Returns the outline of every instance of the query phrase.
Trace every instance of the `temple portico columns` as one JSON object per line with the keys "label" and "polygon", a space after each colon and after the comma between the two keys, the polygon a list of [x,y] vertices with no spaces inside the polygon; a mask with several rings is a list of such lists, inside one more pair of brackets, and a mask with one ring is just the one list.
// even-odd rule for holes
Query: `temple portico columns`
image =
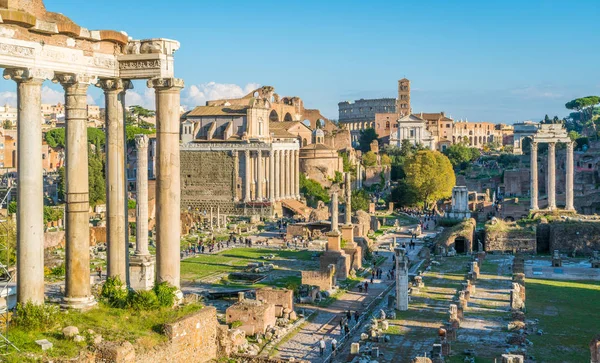
{"label": "temple portico columns", "polygon": [[300,194],[299,181],[300,177],[299,156],[299,150],[295,150],[295,156],[294,160],[295,164],[295,169],[294,167],[295,173],[294,184],[295,188],[294,192],[295,194],[295,198],[299,200],[300,198]]}
{"label": "temple portico columns", "polygon": [[112,277],[117,277],[124,282],[128,282],[128,271],[127,267],[128,249],[126,185],[125,168],[125,139],[124,116],[124,100],[126,90],[131,88],[131,82],[119,79],[101,79],[96,86],[103,89],[105,97],[106,160],[106,187],[107,223],[106,227],[107,245],[107,276]]}
{"label": "temple portico columns", "polygon": [[285,182],[285,186],[286,194],[285,192],[286,199],[290,199],[292,195],[291,175],[292,163],[291,164],[292,158],[292,150],[287,150],[286,152],[285,165],[286,163],[285,171],[286,175]]}
{"label": "temple portico columns", "polygon": [[251,184],[250,175],[251,164],[250,157],[250,152],[247,148],[244,152],[245,171],[244,176],[244,202],[250,202],[250,182]]}
{"label": "temple portico columns", "polygon": [[556,143],[551,141],[548,145],[548,184],[547,182],[548,188],[547,194],[548,204],[548,210],[556,210],[556,195],[555,197],[556,190],[555,185],[556,175],[555,170],[556,166],[555,149]]}
{"label": "temple portico columns", "polygon": [[[155,78],[147,81],[148,88],[155,88],[156,104],[157,149],[156,172],[156,242],[157,246],[156,283],[166,282],[180,289],[180,234],[181,230],[180,211],[180,157],[179,152],[180,96],[181,89],[185,86],[183,80],[175,78]],[[179,290],[177,295],[182,296]]]}
{"label": "temple portico columns", "polygon": [[257,150],[257,163],[256,182],[257,180],[256,189],[256,199],[260,201],[263,199],[263,167],[262,152],[261,150]]}
{"label": "temple portico columns", "polygon": [[57,74],[53,81],[61,84],[65,92],[66,157],[66,276],[64,306],[82,309],[96,304],[95,300],[91,292],[90,273],[89,238],[89,191],[88,180],[87,91],[90,84],[96,84],[96,79],[88,75],[74,74]]}
{"label": "temple portico columns", "polygon": [[574,210],[574,203],[573,199],[574,195],[574,185],[573,181],[574,177],[573,165],[574,159],[573,152],[574,146],[572,141],[567,143],[566,168],[566,204],[565,208],[570,211]]}
{"label": "temple portico columns", "polygon": [[135,136],[137,160],[136,191],[136,255],[145,256],[150,255],[148,248],[148,151],[149,139],[147,135],[140,134]]}
{"label": "temple portico columns", "polygon": [[286,152],[285,150],[281,150],[279,151],[280,157],[280,161],[279,165],[280,169],[279,178],[280,178],[279,182],[280,188],[280,200],[282,200],[286,199],[286,193],[285,178],[286,172],[285,174],[286,166]]}
{"label": "temple portico columns", "polygon": [[539,210],[538,203],[538,166],[537,162],[538,142],[531,142],[530,167],[531,177],[530,181],[531,185],[530,186],[530,195],[531,199],[530,208],[532,210]]}
{"label": "temple portico columns", "polygon": [[278,150],[274,150],[275,162],[274,186],[275,188],[275,200],[277,201],[281,200],[281,175],[280,177],[281,169],[281,164],[280,166],[281,160],[280,151]]}
{"label": "temple portico columns", "polygon": [[269,192],[269,200],[272,204],[275,200],[275,186],[274,182],[275,178],[275,165],[274,152],[275,151],[271,150],[268,157],[269,163],[269,178],[268,182]]}
{"label": "temple portico columns", "polygon": [[345,177],[345,192],[346,204],[345,219],[345,223],[346,225],[350,225],[352,224],[351,217],[352,210],[351,203],[351,174],[346,172]]}
{"label": "temple portico columns", "polygon": [[44,303],[44,250],[43,217],[42,134],[40,119],[41,109],[41,89],[43,81],[52,77],[52,72],[29,69],[4,69],[4,79],[11,79],[17,83],[17,139],[19,143],[17,150],[18,175],[17,194],[18,198],[17,215],[17,301],[21,303],[30,302],[37,305]]}

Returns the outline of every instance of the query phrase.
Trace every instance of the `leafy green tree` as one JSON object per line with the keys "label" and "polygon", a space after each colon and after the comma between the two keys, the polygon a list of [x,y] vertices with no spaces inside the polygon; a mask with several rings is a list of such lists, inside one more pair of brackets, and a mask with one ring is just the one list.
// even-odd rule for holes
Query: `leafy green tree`
{"label": "leafy green tree", "polygon": [[369,211],[368,210],[370,201],[369,194],[366,190],[362,189],[358,190],[356,190],[352,191],[351,200],[352,209],[357,210]]}
{"label": "leafy green tree", "polygon": [[103,130],[96,128],[89,127],[88,129],[87,127],[87,133],[88,143],[93,145],[97,145],[95,146],[101,148],[105,145],[106,137],[105,133]]}
{"label": "leafy green tree", "polygon": [[568,134],[569,138],[573,141],[575,141],[582,136],[580,135],[582,134],[578,134],[580,133],[574,130],[570,130]]}
{"label": "leafy green tree", "polygon": [[13,214],[17,213],[17,202],[15,201],[11,201],[8,205],[8,212],[9,214]]}
{"label": "leafy green tree", "polygon": [[140,134],[145,134],[150,135],[148,134],[153,134],[156,132],[155,129],[149,129],[133,126],[126,126],[126,136],[127,142],[133,142],[135,138],[135,135]]}
{"label": "leafy green tree", "polygon": [[384,165],[391,165],[391,159],[388,155],[384,154],[382,155],[381,156],[381,164]]}
{"label": "leafy green tree", "polygon": [[453,188],[456,182],[455,174],[450,161],[446,156],[436,151],[424,150],[418,152],[406,162],[405,167],[407,186],[414,191],[416,198],[419,202],[423,203],[425,208],[430,204],[444,198],[450,197]]}
{"label": "leafy green tree", "polygon": [[98,150],[95,153],[90,147],[88,158],[88,167],[89,189],[89,197],[90,205],[94,206],[104,202],[106,189],[105,189],[104,166],[104,162]]}
{"label": "leafy green tree", "polygon": [[63,208],[54,208],[47,206],[43,206],[43,211],[44,223],[54,222],[60,220],[63,216]]}
{"label": "leafy green tree", "polygon": [[581,98],[575,99],[566,103],[565,107],[570,110],[574,110],[580,113],[582,117],[583,122],[591,121],[594,113],[594,107],[600,103],[600,96],[589,96]]}
{"label": "leafy green tree", "polygon": [[58,146],[64,148],[65,144],[65,129],[63,128],[55,128],[50,130],[45,133],[45,139],[48,145],[54,148]]}
{"label": "leafy green tree", "polygon": [[399,181],[397,186],[393,189],[389,198],[392,203],[393,201],[395,205],[401,207],[413,207],[418,205],[418,199],[415,190],[410,187],[404,179]]}
{"label": "leafy green tree", "polygon": [[343,164],[343,170],[345,173],[350,172],[354,173],[355,172],[355,168],[350,161],[348,154],[345,152],[339,152],[339,156],[342,158]]}
{"label": "leafy green tree", "polygon": [[363,164],[368,167],[369,166],[373,166],[377,165],[377,154],[376,154],[372,151],[370,151],[363,155]]}
{"label": "leafy green tree", "polygon": [[136,200],[130,199],[128,201],[128,209],[135,209],[136,207]]}
{"label": "leafy green tree", "polygon": [[305,174],[301,173],[300,176],[300,190],[306,199],[309,207],[316,208],[319,200],[325,203],[329,203],[330,197],[327,191],[323,187],[320,183],[311,179],[307,178]]}
{"label": "leafy green tree", "polygon": [[368,128],[360,131],[359,140],[359,150],[360,150],[365,153],[369,151],[370,151],[370,144],[379,137],[374,128]]}
{"label": "leafy green tree", "polygon": [[11,121],[9,120],[5,120],[4,122],[3,120],[2,126],[5,130],[9,130],[13,128],[13,125]]}
{"label": "leafy green tree", "polygon": [[453,144],[445,150],[445,154],[451,162],[452,166],[456,168],[460,167],[464,169],[467,164],[475,159],[480,156],[479,150],[475,148],[471,148],[463,144]]}
{"label": "leafy green tree", "polygon": [[138,105],[134,105],[129,108],[129,110],[132,116],[136,118],[138,127],[140,127],[141,126],[142,118],[146,118],[155,116],[155,111],[149,110]]}
{"label": "leafy green tree", "polygon": [[65,199],[66,185],[66,172],[64,167],[60,167],[58,170],[58,189],[57,187],[58,200],[64,201]]}

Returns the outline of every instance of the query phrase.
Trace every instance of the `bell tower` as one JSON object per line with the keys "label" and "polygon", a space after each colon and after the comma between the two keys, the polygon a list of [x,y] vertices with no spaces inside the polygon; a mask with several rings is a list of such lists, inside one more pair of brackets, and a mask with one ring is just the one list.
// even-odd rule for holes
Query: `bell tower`
{"label": "bell tower", "polygon": [[410,115],[412,112],[410,101],[410,80],[404,78],[398,81],[398,95],[396,107],[396,111],[401,117],[403,116]]}

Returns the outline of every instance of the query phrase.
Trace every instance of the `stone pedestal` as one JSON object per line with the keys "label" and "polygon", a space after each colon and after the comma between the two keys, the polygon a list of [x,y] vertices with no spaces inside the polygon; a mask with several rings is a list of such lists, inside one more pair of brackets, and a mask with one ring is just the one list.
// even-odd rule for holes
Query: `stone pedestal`
{"label": "stone pedestal", "polygon": [[341,249],[341,233],[338,231],[331,231],[326,234],[327,238],[327,251],[340,251]]}
{"label": "stone pedestal", "polygon": [[408,308],[409,292],[408,294],[409,279],[408,275],[409,261],[404,248],[395,248],[396,264],[396,308],[401,311],[405,311],[409,309]]}
{"label": "stone pedestal", "polygon": [[155,277],[155,257],[151,255],[146,256],[135,256],[131,257],[129,265],[130,269],[130,286],[134,291],[143,290],[148,290],[153,289]]}
{"label": "stone pedestal", "polygon": [[350,242],[354,241],[354,227],[351,223],[350,225],[343,225],[341,228],[342,235],[342,239],[348,242]]}

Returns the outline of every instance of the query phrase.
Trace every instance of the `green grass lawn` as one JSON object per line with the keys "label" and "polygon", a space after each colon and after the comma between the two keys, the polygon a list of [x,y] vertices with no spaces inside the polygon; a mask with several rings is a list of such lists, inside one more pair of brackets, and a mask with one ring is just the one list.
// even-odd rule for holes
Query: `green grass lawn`
{"label": "green grass lawn", "polygon": [[[210,255],[200,255],[190,258],[181,261],[181,271],[182,279],[187,280],[201,279],[212,274],[228,273],[244,270],[248,263],[257,261],[272,262],[277,265],[277,261],[288,260],[311,261],[314,251],[299,251],[281,250],[257,248],[235,248]],[[259,257],[270,254],[275,255],[275,260],[264,260]]]}
{"label": "green grass lawn", "polygon": [[[164,308],[151,311],[142,311],[138,312],[131,309],[118,309],[108,307],[100,302],[97,307],[87,312],[70,311],[60,313],[59,323],[53,328],[46,331],[27,331],[19,327],[11,327],[9,335],[11,342],[20,349],[22,353],[15,353],[0,358],[1,362],[18,362],[39,361],[28,354],[34,353],[43,357],[42,361],[54,360],[51,358],[72,358],[78,356],[80,350],[87,346],[88,342],[78,343],[62,338],[62,328],[72,325],[79,329],[80,335],[85,336],[88,329],[92,329],[97,334],[101,334],[104,340],[117,341],[129,341],[136,345],[136,350],[150,349],[157,344],[166,341],[166,337],[162,333],[162,326],[166,323],[172,322],[183,316],[190,314],[201,309],[201,305],[197,304],[187,305],[177,309],[168,309]],[[54,344],[53,349],[43,352],[34,341],[40,339],[47,339]]]}
{"label": "green grass lawn", "polygon": [[539,319],[538,329],[542,329],[545,333],[541,336],[535,334],[527,337],[535,344],[527,350],[540,362],[587,362],[590,358],[589,343],[600,331],[600,311],[597,307],[600,297],[600,281],[561,281],[537,279],[526,279],[526,291],[527,297],[526,304],[527,310],[526,315],[527,319]]}

